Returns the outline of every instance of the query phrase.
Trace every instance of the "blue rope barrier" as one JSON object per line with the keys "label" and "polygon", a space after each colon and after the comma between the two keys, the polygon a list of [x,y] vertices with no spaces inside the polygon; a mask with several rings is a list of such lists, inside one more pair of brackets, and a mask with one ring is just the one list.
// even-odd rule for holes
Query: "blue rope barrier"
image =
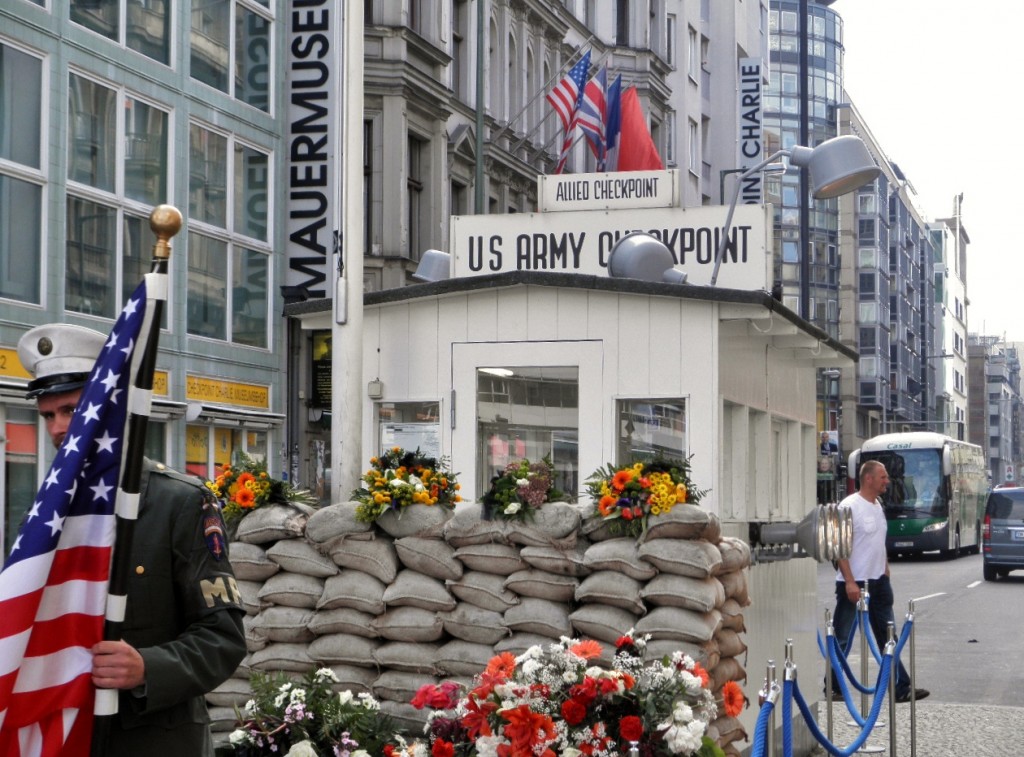
{"label": "blue rope barrier", "polygon": [[[813,736],[828,752],[836,757],[849,757],[861,747],[875,726],[885,697],[881,695],[875,696],[866,722],[857,738],[845,749],[840,749],[830,742],[826,736],[820,730],[798,686],[793,682],[793,697]],[[893,656],[886,654],[880,667],[879,681],[876,685],[876,690],[886,691],[893,661]],[[783,728],[792,726],[788,723],[784,723]]]}
{"label": "blue rope barrier", "polygon": [[762,706],[757,719],[754,731],[754,738],[752,744],[751,757],[764,757],[767,744],[767,732],[770,715],[774,708],[774,700],[770,697],[765,700]]}
{"label": "blue rope barrier", "polygon": [[[830,652],[830,657],[834,670],[840,669],[859,692],[866,694],[875,694],[875,687],[869,687],[861,683],[856,677],[849,666],[849,662],[847,657],[843,655],[838,643],[833,636],[833,643]],[[838,679],[842,682],[842,676]]]}
{"label": "blue rope barrier", "polygon": [[[862,612],[865,617],[861,623],[862,632],[868,641],[868,646],[876,662],[880,664],[882,660],[882,655],[879,650],[873,632],[869,634],[866,630],[870,628],[870,623],[868,617],[868,609],[866,608]],[[860,615],[861,611],[855,614]],[[847,649],[852,648],[847,645]]]}
{"label": "blue rope barrier", "polygon": [[792,757],[793,744],[792,725],[792,693],[793,681],[787,676],[784,682],[783,689],[783,757]]}

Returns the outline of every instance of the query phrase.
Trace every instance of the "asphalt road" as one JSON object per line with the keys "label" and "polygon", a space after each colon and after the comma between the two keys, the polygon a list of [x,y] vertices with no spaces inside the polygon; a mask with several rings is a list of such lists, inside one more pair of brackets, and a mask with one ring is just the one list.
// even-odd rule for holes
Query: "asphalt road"
{"label": "asphalt road", "polygon": [[[1014,573],[994,583],[982,580],[982,558],[976,554],[948,561],[927,553],[920,557],[898,558],[891,563],[890,570],[896,599],[895,606],[898,633],[903,624],[910,600],[914,600],[915,638],[915,668],[917,685],[929,689],[934,702],[1024,707],[1024,688],[1021,684],[1021,630],[1024,626],[1024,572]],[[823,564],[818,569],[820,618],[824,624],[824,609],[834,609],[834,572],[830,564]],[[902,659],[909,670],[909,648],[907,644]],[[859,641],[855,641],[853,655],[858,659]],[[852,669],[858,672],[859,661]]]}
{"label": "asphalt road", "polygon": [[[1021,683],[1021,630],[1024,626],[1024,571],[993,583],[982,580],[982,558],[977,554],[946,561],[933,554],[892,561],[891,572],[895,593],[897,626],[902,627],[910,600],[914,599],[916,683],[932,692],[930,697],[916,704],[913,730],[909,705],[899,704],[896,708],[895,751],[891,747],[889,727],[880,725],[870,736],[867,743],[885,757],[964,757],[1001,757],[1024,754],[1020,733],[1024,732],[1024,687]],[[818,568],[818,600],[822,627],[825,609],[834,607],[834,570],[827,564]],[[850,722],[839,702],[834,706],[834,744],[840,747],[851,743],[860,731]],[[854,671],[859,671],[859,640],[855,640],[851,661]],[[817,704],[818,724],[825,731],[825,703]],[[827,755],[820,745],[811,753],[817,757]],[[909,644],[904,650],[904,662],[909,668]],[[872,681],[878,670],[872,662],[870,676]],[[887,702],[880,717],[889,718]]]}

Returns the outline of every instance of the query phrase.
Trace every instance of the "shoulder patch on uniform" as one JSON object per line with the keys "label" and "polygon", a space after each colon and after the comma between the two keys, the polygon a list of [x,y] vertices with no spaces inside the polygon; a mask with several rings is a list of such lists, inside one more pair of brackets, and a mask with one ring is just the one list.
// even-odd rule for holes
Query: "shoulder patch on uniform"
{"label": "shoulder patch on uniform", "polygon": [[202,523],[204,538],[208,549],[212,557],[219,562],[226,556],[224,525],[220,510],[220,506],[216,499],[208,492],[209,496],[203,499]]}

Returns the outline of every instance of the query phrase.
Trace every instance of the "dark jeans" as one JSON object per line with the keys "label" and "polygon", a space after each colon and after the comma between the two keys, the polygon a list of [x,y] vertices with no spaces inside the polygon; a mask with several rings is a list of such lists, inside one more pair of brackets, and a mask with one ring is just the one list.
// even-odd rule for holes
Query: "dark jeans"
{"label": "dark jeans", "polygon": [[[868,605],[868,620],[873,632],[879,651],[883,652],[887,639],[887,624],[894,621],[894,597],[889,577],[884,575],[876,579],[868,581],[869,600]],[[836,607],[833,619],[833,624],[835,636],[844,654],[849,652],[848,645],[857,610],[856,603],[849,601],[846,592],[846,583],[841,581],[836,583]],[[909,693],[911,686],[910,677],[901,661],[896,660],[896,696],[900,697]],[[894,625],[895,639],[899,638],[900,629]],[[834,688],[838,692],[838,684],[833,683]],[[857,582],[863,588],[864,582]],[[870,682],[862,681],[865,686]]]}

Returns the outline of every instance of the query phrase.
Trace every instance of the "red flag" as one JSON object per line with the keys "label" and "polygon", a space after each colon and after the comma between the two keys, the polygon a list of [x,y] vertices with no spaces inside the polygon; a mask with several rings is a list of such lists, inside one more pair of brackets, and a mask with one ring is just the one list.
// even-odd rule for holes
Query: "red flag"
{"label": "red flag", "polygon": [[91,681],[91,647],[102,638],[122,455],[128,410],[132,360],[145,351],[146,291],[145,281],[129,299],[92,371],[65,438],[14,543],[0,577],[0,753],[8,757],[44,757],[84,755],[89,751],[95,689]]}
{"label": "red flag", "polygon": [[630,87],[621,94],[621,121],[618,145],[618,156],[617,171],[660,170],[664,167],[650,134],[640,103],[636,87]]}

